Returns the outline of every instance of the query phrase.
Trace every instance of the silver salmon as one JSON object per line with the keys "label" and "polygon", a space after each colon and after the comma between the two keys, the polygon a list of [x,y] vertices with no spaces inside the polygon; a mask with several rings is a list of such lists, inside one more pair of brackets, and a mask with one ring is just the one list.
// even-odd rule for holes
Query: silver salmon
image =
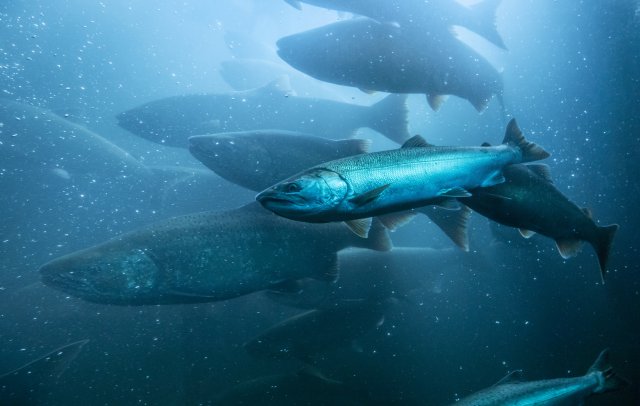
{"label": "silver salmon", "polygon": [[366,236],[371,223],[370,217],[416,208],[431,204],[456,205],[455,198],[469,197],[471,189],[490,186],[504,182],[503,168],[511,164],[538,160],[550,156],[545,150],[525,139],[515,121],[510,120],[502,145],[494,147],[436,147],[428,144],[419,136],[413,137],[399,149],[358,155],[328,162],[313,167],[275,185],[258,194],[256,198],[264,207],[283,217],[306,222],[320,222],[345,221],[359,235]]}

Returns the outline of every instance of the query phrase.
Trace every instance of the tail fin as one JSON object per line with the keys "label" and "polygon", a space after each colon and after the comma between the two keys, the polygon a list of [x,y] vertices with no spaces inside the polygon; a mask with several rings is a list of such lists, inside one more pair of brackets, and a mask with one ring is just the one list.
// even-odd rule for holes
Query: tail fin
{"label": "tail fin", "polygon": [[609,226],[598,227],[597,232],[596,241],[592,243],[596,251],[600,267],[601,275],[604,284],[604,276],[606,272],[606,267],[613,239],[619,227],[617,224],[607,225]]}
{"label": "tail fin", "polygon": [[393,245],[387,229],[379,219],[373,217],[367,238],[356,237],[354,245],[362,248],[366,248],[378,251],[388,251],[392,249]]}
{"label": "tail fin", "polygon": [[497,30],[495,21],[496,17],[496,11],[502,0],[485,0],[473,6],[472,7],[472,12],[477,23],[471,29],[495,45],[505,50],[508,50]]}
{"label": "tail fin", "polygon": [[599,355],[594,363],[587,372],[587,375],[593,373],[598,373],[602,375],[603,380],[600,380],[599,385],[594,391],[596,393],[603,393],[613,391],[629,385],[629,382],[624,378],[616,374],[611,365],[609,359],[609,349],[604,349]]}
{"label": "tail fin", "polygon": [[509,145],[520,150],[522,155],[522,162],[529,162],[544,159],[551,155],[541,147],[533,143],[526,140],[518,126],[515,119],[511,119],[508,124],[504,138],[502,143]]}
{"label": "tail fin", "polygon": [[472,211],[466,205],[461,205],[460,209],[456,210],[449,210],[434,206],[428,206],[417,209],[417,211],[424,214],[444,232],[454,243],[457,246],[467,253],[469,250],[467,223]]}
{"label": "tail fin", "polygon": [[401,94],[391,94],[369,108],[368,123],[368,127],[382,134],[391,140],[399,144],[403,144],[409,137],[408,124],[408,111],[406,103],[407,99],[407,95]]}

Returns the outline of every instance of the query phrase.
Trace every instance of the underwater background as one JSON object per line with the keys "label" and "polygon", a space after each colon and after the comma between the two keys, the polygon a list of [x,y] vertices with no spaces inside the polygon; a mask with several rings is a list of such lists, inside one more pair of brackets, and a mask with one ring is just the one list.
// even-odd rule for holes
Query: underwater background
{"label": "underwater background", "polygon": [[[90,340],[61,376],[39,385],[39,404],[133,405],[216,404],[221,395],[237,384],[263,376],[295,372],[299,366],[293,359],[254,359],[242,345],[273,324],[301,312],[260,292],[215,303],[169,305],[119,306],[90,303],[42,285],[37,269],[45,262],[165,218],[200,211],[230,209],[253,201],[256,194],[213,175],[183,148],[168,147],[140,139],[117,125],[117,114],[160,98],[196,93],[226,93],[234,90],[220,75],[221,62],[254,56],[287,67],[274,52],[278,38],[351,17],[343,13],[307,6],[300,11],[279,0],[179,1],[13,1],[0,3],[0,104],[21,103],[58,115],[101,136],[129,153],[136,163],[116,170],[86,158],[102,146],[43,139],[40,120],[5,113],[0,120],[0,373],[10,371],[65,344],[82,339]],[[640,184],[640,3],[631,0],[562,2],[550,0],[503,0],[497,11],[496,25],[509,50],[503,51],[468,34],[469,38],[503,74],[505,114],[516,118],[525,135],[552,153],[548,160],[556,186],[580,207],[589,207],[600,224],[618,223],[604,286],[600,281],[596,256],[588,245],[577,257],[564,261],[551,240],[537,236],[526,241],[510,229],[497,237],[485,218],[473,214],[470,224],[470,253],[458,252],[444,235],[423,217],[391,234],[395,247],[427,247],[446,252],[432,261],[399,263],[419,288],[386,309],[383,321],[347,345],[332,348],[312,359],[321,374],[341,382],[354,394],[367,393],[367,398],[401,404],[445,405],[497,382],[511,370],[523,369],[527,380],[583,375],[601,350],[609,347],[616,371],[633,383],[620,391],[588,398],[587,405],[640,405],[640,252],[638,243]],[[481,115],[466,100],[450,97],[438,112],[431,111],[423,95],[409,95],[409,131],[436,145],[476,145],[501,141],[507,120],[495,99]],[[308,79],[293,89],[298,94],[370,106],[385,96]],[[372,150],[394,149],[398,146],[370,129],[359,129],[356,136],[373,140]],[[146,167],[158,167],[190,174],[156,184]],[[346,261],[362,286],[372,283],[356,261]],[[17,137],[11,129],[17,120],[32,137]],[[229,36],[250,39],[230,43]]]}

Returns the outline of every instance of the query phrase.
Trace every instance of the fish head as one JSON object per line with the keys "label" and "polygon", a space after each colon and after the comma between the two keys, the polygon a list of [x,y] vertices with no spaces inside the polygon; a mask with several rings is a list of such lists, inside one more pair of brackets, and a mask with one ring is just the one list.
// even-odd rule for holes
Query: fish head
{"label": "fish head", "polygon": [[256,198],[265,208],[283,217],[295,220],[323,222],[323,215],[335,209],[346,198],[349,187],[344,178],[334,171],[324,168],[314,168],[279,183],[258,194]]}
{"label": "fish head", "polygon": [[98,246],[70,254],[53,260],[41,266],[39,270],[43,284],[85,300],[99,303],[120,304],[143,304],[147,296],[152,297],[157,294],[157,283],[160,270],[151,256],[143,249],[113,249]]}

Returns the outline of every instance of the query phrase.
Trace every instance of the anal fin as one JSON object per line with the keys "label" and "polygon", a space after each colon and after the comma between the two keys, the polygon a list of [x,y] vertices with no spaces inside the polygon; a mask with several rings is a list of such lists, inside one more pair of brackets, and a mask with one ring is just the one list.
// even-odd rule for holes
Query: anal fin
{"label": "anal fin", "polygon": [[582,241],[575,239],[560,239],[555,241],[559,252],[564,259],[575,257],[580,251],[582,247]]}
{"label": "anal fin", "polygon": [[377,217],[380,222],[388,229],[391,231],[394,231],[399,228],[407,224],[415,217],[416,213],[412,211],[406,211],[402,212],[398,212],[382,215]]}
{"label": "anal fin", "polygon": [[362,238],[367,238],[371,227],[372,222],[372,218],[364,218],[362,219],[357,219],[353,220],[345,221],[345,224],[357,235]]}
{"label": "anal fin", "polygon": [[451,187],[453,188],[445,189],[442,190],[437,194],[442,197],[460,198],[471,197],[472,195],[470,192],[465,189],[461,187]]}

